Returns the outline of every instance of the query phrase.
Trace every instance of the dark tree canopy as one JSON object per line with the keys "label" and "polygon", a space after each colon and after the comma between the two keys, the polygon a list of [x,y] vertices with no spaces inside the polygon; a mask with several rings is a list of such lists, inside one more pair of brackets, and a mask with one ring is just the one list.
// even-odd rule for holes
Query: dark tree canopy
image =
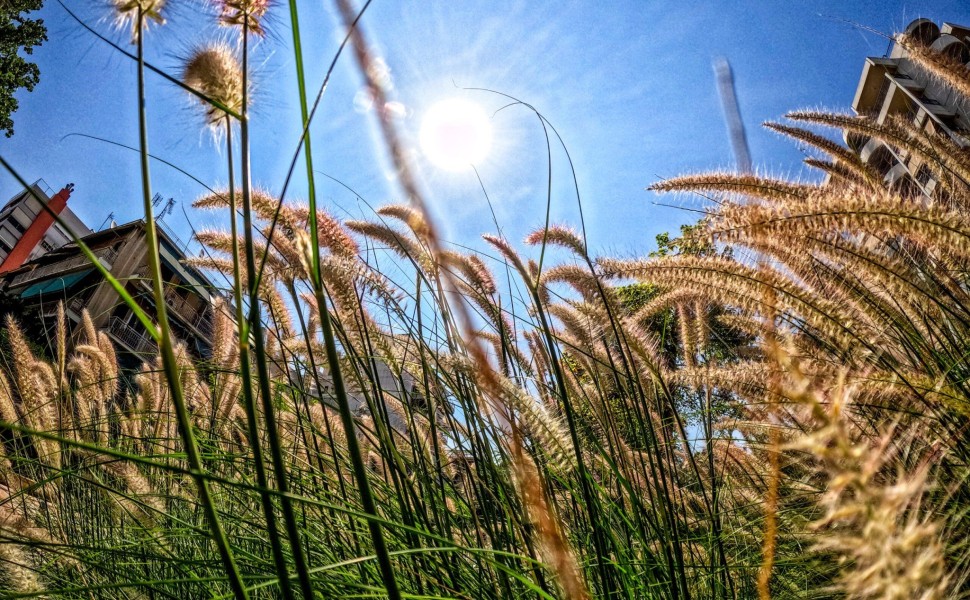
{"label": "dark tree canopy", "polygon": [[18,109],[18,102],[14,95],[21,87],[31,92],[39,80],[40,72],[38,66],[21,56],[20,51],[29,56],[35,47],[47,40],[46,29],[42,19],[29,19],[24,14],[40,9],[42,5],[42,0],[0,0],[0,129],[9,137],[13,135],[13,122],[11,115]]}

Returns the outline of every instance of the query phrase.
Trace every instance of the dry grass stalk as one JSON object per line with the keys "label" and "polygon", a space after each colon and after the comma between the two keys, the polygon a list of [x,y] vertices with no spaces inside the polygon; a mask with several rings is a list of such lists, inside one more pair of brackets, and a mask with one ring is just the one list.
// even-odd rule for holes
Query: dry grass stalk
{"label": "dry grass stalk", "polygon": [[819,502],[825,515],[813,523],[811,528],[823,534],[815,538],[816,551],[836,553],[840,564],[839,586],[848,598],[860,600],[902,600],[906,599],[937,600],[949,597],[950,583],[941,528],[932,510],[923,506],[923,500],[931,486],[929,457],[905,472],[896,460],[902,452],[911,452],[927,444],[913,431],[901,435],[897,424],[888,423],[875,432],[858,429],[851,420],[855,392],[842,376],[828,387],[804,374],[800,366],[787,352],[776,350],[771,353],[785,370],[779,385],[780,393],[808,411],[802,425],[807,431],[790,439],[784,448],[810,453],[827,484]]}
{"label": "dry grass stalk", "polygon": [[521,444],[515,444],[513,452],[520,453],[513,460],[515,476],[525,509],[532,525],[536,528],[544,561],[550,566],[556,577],[556,582],[565,597],[571,600],[585,600],[590,597],[572,551],[561,528],[560,521],[556,516],[546,497],[540,476],[533,463],[521,453]]}
{"label": "dry grass stalk", "polygon": [[951,87],[964,97],[970,97],[970,69],[963,63],[952,56],[938,52],[914,36],[908,35],[900,35],[896,37],[896,42],[902,45],[908,53],[907,57],[931,76]]}

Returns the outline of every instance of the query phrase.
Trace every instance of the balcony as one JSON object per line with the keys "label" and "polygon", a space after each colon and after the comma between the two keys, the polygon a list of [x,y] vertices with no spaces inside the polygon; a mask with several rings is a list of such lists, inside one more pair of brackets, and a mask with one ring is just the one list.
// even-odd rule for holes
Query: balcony
{"label": "balcony", "polygon": [[80,296],[76,296],[69,301],[67,306],[68,310],[72,311],[76,314],[80,316],[87,304],[87,300]]}
{"label": "balcony", "polygon": [[164,295],[166,304],[171,311],[184,321],[207,336],[212,334],[212,323],[207,306],[203,306],[202,310],[199,310],[191,304],[187,298],[181,296],[172,290],[167,288]]}
{"label": "balcony", "polygon": [[854,151],[858,152],[869,142],[871,138],[862,134],[846,131],[843,132],[843,139],[847,145]]}
{"label": "balcony", "polygon": [[901,73],[894,75],[887,75],[887,77],[897,86],[915,94],[921,94],[925,89],[925,85],[913,79],[907,75]]}
{"label": "balcony", "polygon": [[885,151],[886,147],[882,141],[876,138],[869,138],[868,140],[859,152],[860,160],[864,163],[870,163],[870,159],[875,155],[879,155],[880,153]]}
{"label": "balcony", "polygon": [[[189,325],[205,336],[210,336],[213,328],[207,300],[203,299],[203,305],[200,309],[192,305],[187,298],[176,292],[171,283],[165,283],[164,299],[169,311],[182,321]],[[132,272],[130,280],[139,282],[148,290],[153,290],[152,282],[147,265],[142,265]]]}
{"label": "balcony", "polygon": [[938,101],[928,98],[923,98],[920,103],[924,109],[938,120],[950,118],[956,116],[956,111],[950,107],[941,105]]}
{"label": "balcony", "polygon": [[[92,264],[85,255],[80,254],[64,260],[44,265],[15,276],[10,283],[10,287],[15,287],[56,274],[62,274],[79,268],[88,267]],[[106,247],[94,251],[94,256],[109,270],[118,253],[114,248]]]}
{"label": "balcony", "polygon": [[151,354],[157,352],[157,346],[152,338],[148,335],[140,331],[125,321],[118,317],[112,317],[109,323],[108,332],[119,342],[133,352],[137,354]]}

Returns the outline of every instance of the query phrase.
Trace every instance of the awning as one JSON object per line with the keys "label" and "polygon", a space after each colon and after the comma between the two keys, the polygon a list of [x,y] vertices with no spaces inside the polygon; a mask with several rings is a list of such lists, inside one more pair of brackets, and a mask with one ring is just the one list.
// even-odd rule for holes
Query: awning
{"label": "awning", "polygon": [[93,268],[61,276],[54,277],[50,279],[29,286],[20,294],[20,298],[27,298],[35,296],[52,294],[59,295],[93,271]]}

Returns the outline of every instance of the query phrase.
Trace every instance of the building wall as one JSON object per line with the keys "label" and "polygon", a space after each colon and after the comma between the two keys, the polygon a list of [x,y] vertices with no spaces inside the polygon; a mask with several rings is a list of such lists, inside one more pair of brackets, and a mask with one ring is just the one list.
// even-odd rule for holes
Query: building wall
{"label": "building wall", "polygon": [[[36,212],[31,213],[26,203],[30,193],[23,191],[11,199],[0,212],[0,262],[5,259],[33,221]],[[46,201],[50,200],[49,196],[35,183],[32,189]]]}
{"label": "building wall", "polygon": [[[38,197],[45,203],[49,202],[51,197],[45,184],[38,182],[31,186],[34,194],[24,190],[12,197],[0,211],[0,264],[2,262],[43,209]],[[82,237],[93,232],[69,208],[65,208],[59,215],[68,225],[67,230],[56,223],[49,228],[41,240],[29,255],[28,260],[34,259],[48,252],[61,247],[70,242],[76,237]]]}
{"label": "building wall", "polygon": [[[925,72],[911,60],[905,47],[897,42],[886,57],[867,57],[853,103],[856,114],[869,116],[882,125],[892,119],[903,119],[932,135],[946,135],[964,147],[970,144],[970,104],[948,86]],[[914,157],[910,157],[877,139],[847,133],[846,142],[859,153],[861,159],[884,175],[886,184],[907,194],[921,194],[932,197],[936,195],[936,182],[929,171]],[[946,23],[941,27],[926,19],[917,19],[907,27],[906,32],[918,36],[936,50],[947,53],[961,62],[970,64],[970,28]]]}
{"label": "building wall", "polygon": [[64,228],[58,223],[54,223],[47,232],[41,244],[34,248],[27,260],[32,260],[52,250],[63,246],[73,241],[74,237],[83,237],[92,232],[69,208],[65,208],[59,216],[67,223],[68,228]]}
{"label": "building wall", "polygon": [[[111,261],[111,274],[120,281],[126,281],[132,279],[139,267],[145,263],[147,256],[144,240],[144,230],[136,229],[129,232],[114,243],[119,246],[117,256]],[[88,298],[86,307],[94,323],[97,328],[107,328],[111,315],[121,299],[111,286],[105,283],[98,286]]]}

